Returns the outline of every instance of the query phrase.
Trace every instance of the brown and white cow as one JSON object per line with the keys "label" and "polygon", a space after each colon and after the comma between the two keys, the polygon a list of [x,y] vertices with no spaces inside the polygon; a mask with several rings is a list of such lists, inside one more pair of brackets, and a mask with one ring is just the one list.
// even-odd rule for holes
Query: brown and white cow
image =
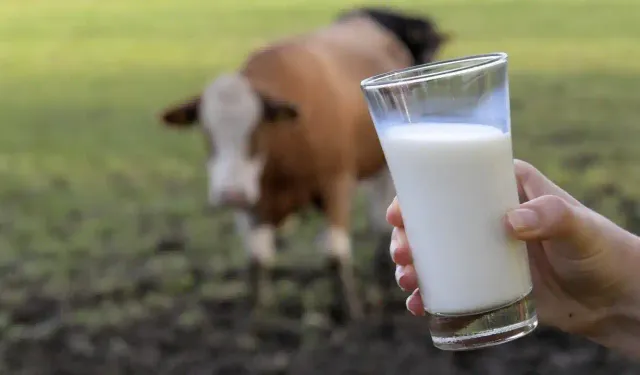
{"label": "brown and white cow", "polygon": [[364,186],[369,206],[370,226],[381,236],[376,256],[377,262],[387,267],[390,228],[384,220],[386,207],[396,193],[359,84],[365,77],[430,61],[447,37],[435,31],[433,24],[427,18],[414,18],[385,9],[358,8],[344,13],[333,23],[308,34],[295,36],[272,43],[252,53],[238,71],[219,75],[198,95],[164,111],[162,118],[166,125],[178,128],[189,128],[198,123],[208,146],[207,170],[209,179],[208,199],[211,205],[232,207],[236,213],[237,226],[251,260],[252,290],[259,303],[270,297],[268,272],[274,260],[276,230],[289,216],[312,204],[323,212],[328,225],[321,244],[337,277],[341,298],[352,318],[360,317],[363,310],[356,292],[351,262],[352,245],[349,232],[353,195],[360,184]]}

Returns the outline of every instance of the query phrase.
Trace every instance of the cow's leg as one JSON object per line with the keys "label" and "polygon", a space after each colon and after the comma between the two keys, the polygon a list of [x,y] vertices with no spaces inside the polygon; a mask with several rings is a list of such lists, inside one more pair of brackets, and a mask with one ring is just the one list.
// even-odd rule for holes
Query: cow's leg
{"label": "cow's leg", "polygon": [[322,245],[323,250],[327,253],[329,260],[329,268],[332,274],[334,285],[334,293],[339,299],[342,304],[348,311],[351,319],[356,320],[363,316],[363,307],[358,295],[356,279],[354,273],[352,258],[352,244],[350,234],[350,221],[352,201],[356,181],[352,175],[345,174],[329,181],[325,188],[323,196],[325,212],[328,225],[324,234]]}
{"label": "cow's leg", "polygon": [[277,251],[281,251],[289,246],[289,241],[287,237],[294,233],[298,230],[301,225],[301,219],[298,214],[293,214],[286,218],[283,223],[276,231],[276,240],[275,238],[276,246]]}
{"label": "cow's leg", "polygon": [[266,224],[259,224],[250,214],[243,212],[237,212],[235,215],[236,225],[249,259],[248,275],[249,291],[249,301],[253,307],[261,307],[273,304],[273,294],[271,281],[271,272],[275,259],[276,250],[275,243],[275,230],[273,226]]}
{"label": "cow's leg", "polygon": [[376,283],[374,286],[374,291],[378,300],[377,303],[382,306],[383,312],[387,312],[390,306],[391,292],[395,286],[394,273],[394,267],[389,252],[389,248],[392,230],[392,226],[386,222],[386,211],[388,206],[395,196],[395,188],[389,171],[386,167],[365,184],[365,190],[369,225],[377,240],[373,261],[374,276]]}

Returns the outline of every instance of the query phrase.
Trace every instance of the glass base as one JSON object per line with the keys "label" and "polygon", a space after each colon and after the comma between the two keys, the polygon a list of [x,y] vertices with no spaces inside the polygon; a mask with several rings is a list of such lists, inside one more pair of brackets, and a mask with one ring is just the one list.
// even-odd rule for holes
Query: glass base
{"label": "glass base", "polygon": [[445,316],[426,312],[429,319],[429,326],[433,343],[438,349],[451,351],[474,350],[506,343],[525,336],[535,330],[538,324],[535,306],[531,293],[508,306],[486,312],[470,315]]}

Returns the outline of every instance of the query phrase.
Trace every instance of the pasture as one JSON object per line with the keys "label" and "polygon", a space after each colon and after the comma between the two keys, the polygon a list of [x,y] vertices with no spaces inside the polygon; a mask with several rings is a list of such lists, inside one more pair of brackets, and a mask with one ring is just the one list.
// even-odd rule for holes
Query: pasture
{"label": "pasture", "polygon": [[[640,366],[634,367],[614,354],[546,329],[506,346],[475,353],[454,354],[433,350],[425,323],[404,312],[404,294],[398,290],[396,330],[387,336],[373,320],[348,328],[341,338],[329,338],[325,315],[327,282],[313,273],[322,257],[310,246],[317,226],[315,220],[294,233],[280,254],[277,290],[282,310],[253,318],[240,302],[246,292],[240,276],[245,259],[228,213],[209,214],[205,209],[204,145],[199,133],[164,130],[156,116],[163,107],[200,90],[209,79],[238,65],[250,50],[274,38],[311,29],[329,22],[340,9],[364,2],[292,0],[237,1],[223,0],[117,0],[97,2],[82,0],[3,0],[0,6],[0,316],[0,372],[14,374],[315,374],[482,373],[501,374],[640,373]],[[515,157],[530,161],[575,196],[628,229],[640,234],[640,27],[637,21],[640,1],[506,0],[401,0],[392,3],[430,16],[455,37],[439,58],[495,51],[509,52]],[[368,269],[373,244],[358,233],[364,228],[361,217],[354,218],[359,273],[364,282],[372,277]]]}

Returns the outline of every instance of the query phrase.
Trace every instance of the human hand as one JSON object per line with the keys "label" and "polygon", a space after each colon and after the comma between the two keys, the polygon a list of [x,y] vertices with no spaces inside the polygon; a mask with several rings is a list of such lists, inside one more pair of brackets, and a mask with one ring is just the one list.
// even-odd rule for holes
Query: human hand
{"label": "human hand", "polygon": [[[517,239],[526,241],[534,286],[533,291],[540,323],[554,326],[570,333],[580,334],[597,340],[605,321],[616,315],[629,315],[628,311],[636,311],[640,317],[640,276],[636,276],[640,267],[640,239],[582,204],[551,181],[530,164],[515,160],[515,169],[521,205],[505,215],[504,224],[508,233]],[[390,249],[392,258],[396,265],[396,280],[401,288],[412,293],[407,300],[407,308],[415,315],[425,315],[423,303],[418,287],[418,281],[398,202],[396,197],[387,211],[387,220],[394,228]]]}

